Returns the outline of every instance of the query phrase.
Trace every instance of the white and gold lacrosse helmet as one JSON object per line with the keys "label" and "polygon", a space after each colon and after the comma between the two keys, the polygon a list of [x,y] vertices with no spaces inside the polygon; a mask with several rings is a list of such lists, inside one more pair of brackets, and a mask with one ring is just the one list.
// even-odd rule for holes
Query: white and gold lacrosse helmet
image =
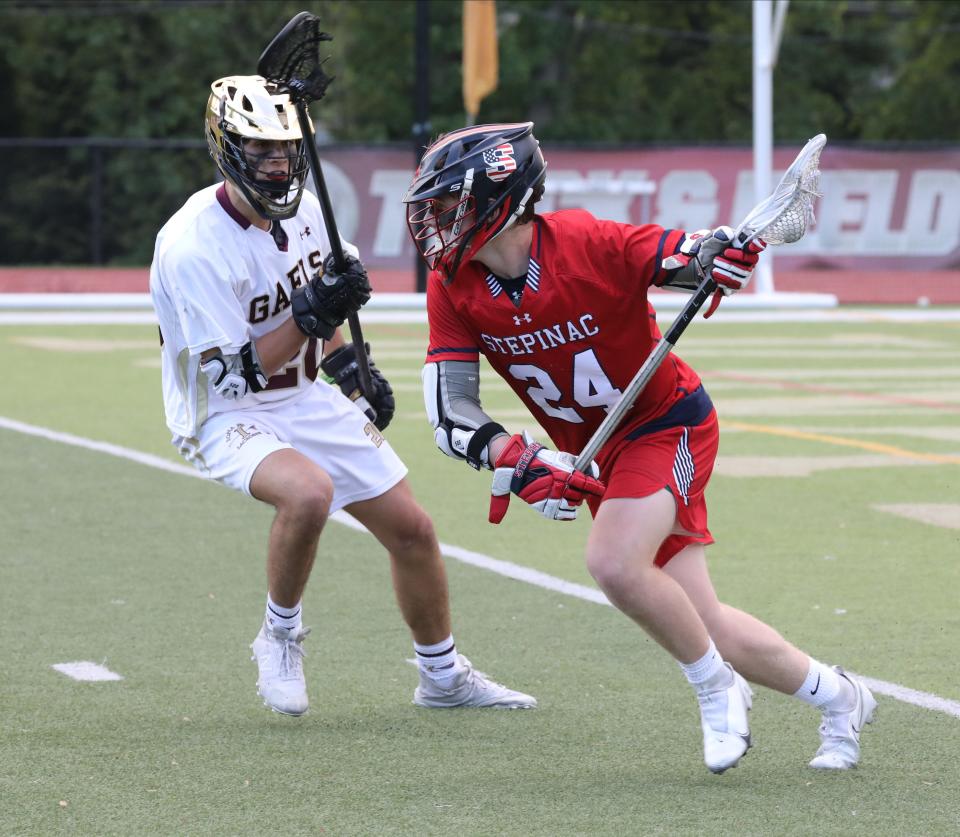
{"label": "white and gold lacrosse helmet", "polygon": [[[206,135],[210,153],[224,177],[238,188],[257,213],[266,219],[285,219],[296,214],[306,181],[308,165],[302,133],[297,118],[296,109],[288,94],[260,76],[229,76],[213,82],[206,110]],[[257,171],[260,160],[245,151],[244,140],[292,141],[292,152],[285,155],[289,161],[285,177],[275,176],[268,179],[258,178]]]}

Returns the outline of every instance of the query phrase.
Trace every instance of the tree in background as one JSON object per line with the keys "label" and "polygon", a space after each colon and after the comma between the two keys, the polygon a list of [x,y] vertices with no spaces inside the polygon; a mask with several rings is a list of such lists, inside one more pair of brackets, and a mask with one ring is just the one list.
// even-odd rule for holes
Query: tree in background
{"label": "tree in background", "polygon": [[[304,8],[318,15],[333,36],[328,67],[336,77],[326,99],[312,108],[319,130],[339,142],[411,142],[415,0],[329,0],[325,2],[239,2],[235,0],[68,0],[55,2],[9,0],[0,6],[0,130],[2,137],[168,139],[193,141],[196,146],[178,149],[104,149],[98,182],[90,148],[6,148],[5,175],[0,185],[0,260],[9,263],[83,263],[91,259],[88,231],[91,194],[99,182],[103,197],[104,261],[144,265],[149,260],[157,227],[190,193],[213,179],[214,168],[201,143],[203,110],[211,80],[229,73],[253,73],[261,49],[291,16]],[[585,144],[748,144],[751,136],[751,13],[749,0],[497,0],[501,76],[497,90],[482,101],[479,121],[534,119],[541,140]],[[797,144],[819,130],[837,140],[955,142],[960,121],[960,5],[929,0],[793,0],[774,83],[776,141]],[[432,126],[436,134],[462,125],[460,0],[434,0],[430,4]]]}

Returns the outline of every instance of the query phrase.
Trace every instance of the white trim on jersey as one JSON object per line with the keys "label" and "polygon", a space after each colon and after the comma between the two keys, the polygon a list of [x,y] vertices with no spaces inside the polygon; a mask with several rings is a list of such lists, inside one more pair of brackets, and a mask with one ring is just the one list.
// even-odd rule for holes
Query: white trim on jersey
{"label": "white trim on jersey", "polygon": [[[531,256],[528,263],[528,268],[526,279],[525,289],[528,288],[534,293],[539,291],[541,272],[541,268],[538,262]],[[498,277],[492,273],[488,273],[484,280],[489,288],[492,298],[496,298],[504,290]]]}
{"label": "white trim on jersey", "polygon": [[678,443],[673,469],[673,474],[675,482],[685,505],[689,505],[688,493],[694,479],[695,467],[693,458],[689,450],[688,443],[689,428],[685,427]]}
{"label": "white trim on jersey", "polygon": [[539,291],[541,269],[539,263],[531,256],[528,263],[527,286],[535,293]]}

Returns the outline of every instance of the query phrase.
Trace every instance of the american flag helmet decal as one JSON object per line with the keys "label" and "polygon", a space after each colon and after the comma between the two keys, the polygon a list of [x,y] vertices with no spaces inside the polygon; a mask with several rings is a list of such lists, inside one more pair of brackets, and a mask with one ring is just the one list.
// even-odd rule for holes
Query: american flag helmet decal
{"label": "american flag helmet decal", "polygon": [[482,158],[486,168],[487,177],[492,181],[498,182],[507,178],[517,167],[514,155],[513,144],[506,142],[483,152]]}

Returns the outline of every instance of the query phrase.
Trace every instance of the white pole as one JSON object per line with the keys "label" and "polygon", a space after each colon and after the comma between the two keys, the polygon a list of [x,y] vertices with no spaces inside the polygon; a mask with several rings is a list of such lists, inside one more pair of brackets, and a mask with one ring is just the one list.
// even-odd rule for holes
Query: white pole
{"label": "white pole", "polygon": [[[772,35],[772,0],[753,0],[752,7],[753,83],[753,141],[754,163],[754,200],[757,204],[770,194],[772,185],[773,120],[772,97],[773,52]],[[774,291],[772,261],[772,254],[768,248],[759,264],[754,278],[755,292],[768,295]]]}

